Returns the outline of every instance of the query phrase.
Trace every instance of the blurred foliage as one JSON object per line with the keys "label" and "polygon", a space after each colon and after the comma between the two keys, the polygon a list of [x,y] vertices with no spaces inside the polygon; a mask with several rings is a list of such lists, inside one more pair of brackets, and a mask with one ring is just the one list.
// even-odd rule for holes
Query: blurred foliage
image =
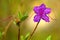
{"label": "blurred foliage", "polygon": [[21,36],[21,40],[24,40],[24,36]]}
{"label": "blurred foliage", "polygon": [[49,35],[46,40],[51,40],[51,35]]}
{"label": "blurred foliage", "polygon": [[25,37],[25,40],[27,40],[30,35],[30,33],[27,33]]}
{"label": "blurred foliage", "polygon": [[24,38],[24,36],[21,36],[21,40],[27,40],[30,34],[31,33],[27,33]]}
{"label": "blurred foliage", "polygon": [[[47,35],[50,33],[52,34],[52,40],[60,40],[60,0],[0,0],[0,21],[2,19],[15,14],[15,13],[18,13],[19,10],[24,15],[25,13],[24,12],[27,11],[28,14],[29,14],[29,12],[32,12],[30,11],[32,9],[33,3],[35,5],[35,3],[36,3],[36,6],[39,3],[40,4],[40,3],[44,3],[47,4],[47,6],[51,7],[54,14],[56,14],[58,19],[57,21],[54,21],[54,23],[52,25],[48,26],[49,27],[48,30],[42,29],[42,30],[39,30],[40,32],[37,31],[36,33],[37,33],[37,34],[36,34],[33,36],[32,40],[45,40],[46,39],[46,36],[48,38]],[[14,24],[12,24],[7,33],[7,37],[6,37],[6,40],[17,40],[17,35],[18,33],[17,33],[17,30],[18,28]],[[2,32],[6,25],[9,24],[7,22],[6,23],[3,21],[0,22],[0,25],[1,27],[0,27],[1,29],[0,29]],[[21,33],[23,36],[25,35],[24,33],[27,33],[27,29],[29,31],[31,30],[29,28],[24,28],[24,29],[21,28],[22,33]],[[27,26],[25,25],[26,24],[26,22],[25,23],[23,23],[23,25],[24,27]],[[44,30],[44,31],[42,31],[42,30]],[[24,37],[21,37],[24,38]],[[34,3],[34,2],[36,2]],[[42,33],[42,32],[44,32]],[[38,33],[40,33],[38,34]],[[51,38],[49,37],[49,38]],[[28,20],[29,21],[29,20]],[[32,23],[31,24],[32,24]],[[55,23],[55,24],[54,23]],[[42,31],[42,32],[41,31]],[[37,33],[38,32],[38,33]],[[0,33],[1,34],[1,33]],[[36,39],[35,39],[36,38]]]}
{"label": "blurred foliage", "polygon": [[2,32],[0,32],[0,38],[2,38]]}

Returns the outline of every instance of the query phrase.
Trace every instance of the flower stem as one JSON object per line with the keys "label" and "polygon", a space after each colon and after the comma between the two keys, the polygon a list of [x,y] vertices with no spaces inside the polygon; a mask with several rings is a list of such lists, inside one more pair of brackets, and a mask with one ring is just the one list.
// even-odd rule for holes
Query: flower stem
{"label": "flower stem", "polygon": [[20,40],[20,28],[18,28],[18,40]]}
{"label": "flower stem", "polygon": [[19,21],[17,22],[18,28],[18,40],[20,40],[20,26],[21,22]]}
{"label": "flower stem", "polygon": [[39,23],[40,22],[38,22],[34,29],[29,38],[29,40],[31,40],[31,38],[35,32]]}

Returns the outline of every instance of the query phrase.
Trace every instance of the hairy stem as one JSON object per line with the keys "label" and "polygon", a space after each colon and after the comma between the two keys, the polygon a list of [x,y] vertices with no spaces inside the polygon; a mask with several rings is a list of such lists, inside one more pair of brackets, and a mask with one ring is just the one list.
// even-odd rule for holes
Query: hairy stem
{"label": "hairy stem", "polygon": [[29,40],[30,40],[33,35],[35,32],[39,23],[40,22],[38,22],[34,29],[29,38]]}

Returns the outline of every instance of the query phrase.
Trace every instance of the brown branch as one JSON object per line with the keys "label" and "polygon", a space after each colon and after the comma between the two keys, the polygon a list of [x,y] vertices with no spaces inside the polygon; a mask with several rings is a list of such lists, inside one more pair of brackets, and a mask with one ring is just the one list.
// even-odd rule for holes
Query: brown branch
{"label": "brown branch", "polygon": [[5,29],[2,34],[3,36],[2,40],[5,40],[7,31],[13,21],[12,19],[5,28]]}
{"label": "brown branch", "polygon": [[12,16],[8,16],[8,17],[1,19],[0,21],[3,21],[4,22],[12,19]]}
{"label": "brown branch", "polygon": [[6,34],[7,31],[13,21],[12,19],[7,25],[5,28],[4,33],[3,31],[3,35]]}
{"label": "brown branch", "polygon": [[7,25],[5,28],[5,29],[2,33],[3,37],[2,40],[5,40],[6,34],[11,24],[15,18],[17,14],[17,13],[14,15],[13,15],[11,20]]}

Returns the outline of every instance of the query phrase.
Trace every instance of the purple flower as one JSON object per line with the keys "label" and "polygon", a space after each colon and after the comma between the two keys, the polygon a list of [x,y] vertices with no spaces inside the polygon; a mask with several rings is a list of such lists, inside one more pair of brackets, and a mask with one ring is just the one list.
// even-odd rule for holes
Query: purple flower
{"label": "purple flower", "polygon": [[34,17],[34,22],[40,22],[41,19],[46,20],[44,21],[49,22],[50,21],[48,16],[46,15],[49,14],[51,11],[51,9],[46,7],[45,4],[41,4],[40,6],[36,6],[34,7],[34,11],[36,14]]}

